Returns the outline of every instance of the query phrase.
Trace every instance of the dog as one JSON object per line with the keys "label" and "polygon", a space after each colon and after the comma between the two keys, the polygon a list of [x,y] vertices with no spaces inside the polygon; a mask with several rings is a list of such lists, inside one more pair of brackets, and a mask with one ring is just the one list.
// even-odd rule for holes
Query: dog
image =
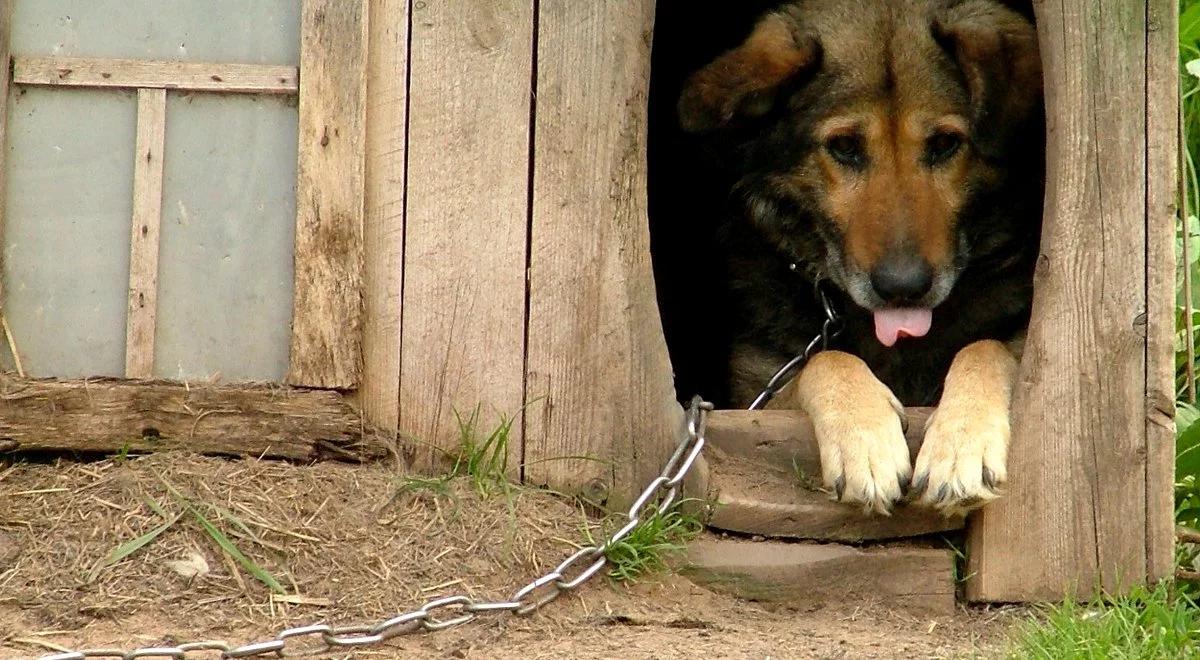
{"label": "dog", "polygon": [[[953,516],[993,501],[1006,478],[1010,404],[1022,337],[1030,315],[1044,185],[1044,121],[1041,63],[1033,21],[998,0],[791,0],[762,15],[744,41],[689,76],[677,103],[679,125],[717,155],[733,202],[719,229],[728,282],[731,353],[729,386],[733,404],[748,404],[776,370],[820,332],[825,315],[817,288],[821,286],[846,325],[826,350],[816,353],[772,404],[806,411],[819,443],[824,484],[834,498],[885,515],[905,498]],[[936,405],[914,465],[905,441],[903,405]]]}

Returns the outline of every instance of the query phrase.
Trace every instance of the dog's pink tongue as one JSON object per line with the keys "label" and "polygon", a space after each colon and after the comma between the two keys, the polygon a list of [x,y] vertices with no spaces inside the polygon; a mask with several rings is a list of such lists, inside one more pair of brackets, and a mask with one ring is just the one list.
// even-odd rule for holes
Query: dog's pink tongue
{"label": "dog's pink tongue", "polygon": [[901,337],[922,337],[930,331],[932,316],[932,310],[927,308],[912,308],[910,309],[881,309],[874,312],[875,327],[877,337],[882,344],[888,347],[893,347]]}

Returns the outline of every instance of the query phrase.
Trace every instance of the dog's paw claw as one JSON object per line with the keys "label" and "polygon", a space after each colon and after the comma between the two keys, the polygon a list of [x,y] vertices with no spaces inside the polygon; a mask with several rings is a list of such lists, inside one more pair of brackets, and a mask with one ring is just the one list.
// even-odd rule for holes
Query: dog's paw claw
{"label": "dog's paw claw", "polygon": [[900,419],[889,412],[881,418],[856,415],[834,420],[827,417],[816,424],[819,438],[823,438],[822,463],[825,485],[834,500],[853,505],[860,505],[866,513],[889,515],[897,502],[901,501],[911,481],[912,471],[906,442],[900,428]]}
{"label": "dog's paw claw", "polygon": [[1006,478],[1006,453],[1009,435],[1007,410],[966,409],[954,406],[946,406],[939,409],[929,421],[924,441],[915,466],[917,476],[909,498],[922,505],[939,511],[948,516],[964,515],[999,497],[999,488]]}
{"label": "dog's paw claw", "polygon": [[991,490],[996,491],[1000,483],[997,478],[995,473],[991,468],[986,465],[984,465],[982,469],[982,481]]}

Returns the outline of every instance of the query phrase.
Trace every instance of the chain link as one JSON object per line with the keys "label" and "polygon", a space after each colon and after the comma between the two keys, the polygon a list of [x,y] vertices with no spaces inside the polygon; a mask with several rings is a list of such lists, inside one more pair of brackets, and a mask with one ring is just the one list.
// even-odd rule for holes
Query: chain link
{"label": "chain link", "polygon": [[818,280],[815,285],[816,295],[821,303],[826,318],[819,333],[811,339],[803,351],[784,364],[769,380],[764,388],[749,406],[749,410],[759,410],[766,406],[790,380],[816,353],[828,349],[830,342],[840,334],[844,328],[844,320],[836,311],[822,284],[822,280]]}
{"label": "chain link", "polygon": [[418,608],[370,626],[363,625],[336,627],[324,623],[283,629],[274,639],[233,647],[222,641],[203,641],[167,647],[148,647],[131,650],[93,649],[44,655],[38,660],[64,660],[161,658],[183,660],[200,657],[200,653],[220,652],[221,659],[314,655],[340,649],[376,646],[392,638],[421,631],[436,631],[463,625],[481,616],[510,613],[520,616],[531,614],[561,595],[576,590],[607,566],[607,553],[644,520],[666,513],[677,500],[682,483],[704,447],[707,415],[713,405],[695,397],[688,408],[685,435],[660,473],[635,500],[627,514],[628,522],[601,543],[579,549],[551,571],[515,591],[507,601],[477,602],[463,594],[430,600]]}

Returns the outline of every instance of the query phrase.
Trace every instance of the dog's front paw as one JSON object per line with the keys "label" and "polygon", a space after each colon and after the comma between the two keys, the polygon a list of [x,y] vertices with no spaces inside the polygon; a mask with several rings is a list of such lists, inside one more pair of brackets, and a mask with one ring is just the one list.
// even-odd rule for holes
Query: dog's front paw
{"label": "dog's front paw", "polygon": [[[804,376],[810,381],[801,385],[806,390],[805,407],[812,420],[820,451],[823,480],[833,499],[862,506],[865,511],[888,515],[895,504],[902,499],[911,479],[912,467],[903,427],[903,407],[889,389],[875,378],[858,358],[830,351],[816,356]],[[814,376],[827,369],[829,373],[849,376],[844,379],[826,381],[827,387],[819,390]]]}
{"label": "dog's front paw", "polygon": [[948,516],[964,514],[983,505],[999,496],[998,487],[1006,481],[1006,457],[1010,434],[1009,416],[1007,406],[958,399],[943,402],[928,420],[923,443],[916,462],[911,496],[920,504],[937,509]]}

